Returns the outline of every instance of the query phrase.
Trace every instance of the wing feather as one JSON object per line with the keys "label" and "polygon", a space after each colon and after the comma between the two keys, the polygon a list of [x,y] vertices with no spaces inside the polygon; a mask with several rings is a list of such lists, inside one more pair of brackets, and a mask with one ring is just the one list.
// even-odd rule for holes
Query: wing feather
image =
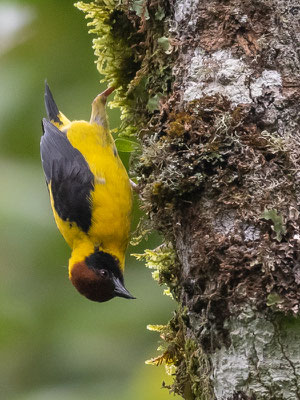
{"label": "wing feather", "polygon": [[79,151],[71,145],[66,135],[50,122],[43,118],[43,127],[44,135],[42,136],[40,146],[42,163],[47,183],[50,185],[56,212],[62,220],[76,223],[84,232],[88,232],[91,225],[92,211],[91,209],[90,196],[94,188],[94,177],[85,159]]}

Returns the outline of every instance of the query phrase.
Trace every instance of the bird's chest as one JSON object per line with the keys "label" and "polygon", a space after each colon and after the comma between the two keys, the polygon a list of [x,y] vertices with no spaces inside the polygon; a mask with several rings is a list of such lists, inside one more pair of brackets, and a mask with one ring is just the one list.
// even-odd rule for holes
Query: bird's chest
{"label": "bird's chest", "polygon": [[91,132],[87,135],[78,137],[71,137],[72,144],[80,151],[85,158],[94,177],[94,189],[90,195],[90,204],[92,212],[92,223],[88,233],[92,241],[104,247],[120,246],[126,248],[129,236],[131,207],[132,206],[131,189],[127,173],[115,149],[113,141],[106,138],[102,138],[99,132]]}
{"label": "bird's chest", "polygon": [[129,235],[130,225],[131,203],[131,190],[128,178],[125,170],[114,166],[108,162],[107,169],[103,168],[96,179],[101,180],[101,183],[95,183],[94,190],[91,195],[92,213],[92,225],[89,234],[95,240],[100,241],[102,246],[109,247],[114,244],[126,248]]}

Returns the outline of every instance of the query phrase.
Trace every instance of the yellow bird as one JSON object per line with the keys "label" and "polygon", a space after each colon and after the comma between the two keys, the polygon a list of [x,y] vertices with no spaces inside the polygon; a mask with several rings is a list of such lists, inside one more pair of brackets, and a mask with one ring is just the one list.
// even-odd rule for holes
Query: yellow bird
{"label": "yellow bird", "polygon": [[132,299],[133,297],[124,286],[123,274],[125,261],[125,252],[128,244],[130,228],[132,201],[131,185],[126,171],[118,155],[113,138],[109,132],[105,108],[107,96],[112,92],[114,88],[109,88],[94,99],[90,121],[69,121],[58,109],[51,92],[46,82],[45,93],[45,105],[49,121],[44,118],[42,122],[43,130],[40,147],[42,163],[48,187],[52,209],[57,226],[66,241],[73,250],[69,262],[69,278],[78,291],[92,301],[102,302],[107,301],[117,296]]}

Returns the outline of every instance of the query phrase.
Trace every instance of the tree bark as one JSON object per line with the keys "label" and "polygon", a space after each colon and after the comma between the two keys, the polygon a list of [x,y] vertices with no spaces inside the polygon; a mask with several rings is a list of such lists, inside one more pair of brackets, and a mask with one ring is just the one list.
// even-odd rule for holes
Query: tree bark
{"label": "tree bark", "polygon": [[[155,2],[129,2],[121,6],[120,11],[131,24],[130,40],[135,37],[136,44],[131,44],[136,70],[129,82],[123,83],[120,98],[134,99],[127,108],[135,119],[142,145],[142,155],[135,158],[134,169],[138,179],[143,205],[154,227],[165,235],[168,252],[173,248],[176,260],[158,267],[161,281],[167,283],[179,304],[178,312],[168,326],[159,329],[166,342],[164,354],[156,360],[175,365],[175,381],[171,389],[186,399],[229,400],[300,399],[300,333],[299,306],[300,265],[299,260],[300,241],[299,224],[300,184],[299,108],[300,64],[299,29],[300,7],[298,1],[276,0],[166,0]],[[114,33],[118,19],[115,14],[109,23]],[[165,251],[163,247],[157,250],[157,257]],[[142,86],[147,99],[139,94]]]}
{"label": "tree bark", "polygon": [[205,176],[195,193],[189,197],[189,204],[176,208],[173,220],[174,245],[181,265],[179,300],[188,310],[186,337],[195,339],[210,361],[210,379],[215,399],[300,399],[300,320],[295,317],[299,309],[299,77],[299,25],[300,7],[296,3],[281,1],[234,1],[220,1],[173,2],[173,33],[180,43],[178,55],[173,68],[175,76],[174,91],[180,94],[179,110],[184,109],[193,120],[189,128],[187,144],[195,134],[201,138],[187,150],[197,162],[198,171]]}

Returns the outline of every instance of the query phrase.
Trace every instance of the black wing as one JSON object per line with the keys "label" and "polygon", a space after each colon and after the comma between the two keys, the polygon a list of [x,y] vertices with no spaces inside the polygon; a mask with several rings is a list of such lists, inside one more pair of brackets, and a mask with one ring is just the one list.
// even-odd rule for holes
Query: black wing
{"label": "black wing", "polygon": [[92,210],[91,212],[90,196],[91,192],[94,188],[94,177],[85,159],[79,151],[71,145],[65,134],[63,133],[50,122],[43,118],[43,127],[44,135],[42,136],[40,146],[42,163],[47,183],[51,185],[51,189],[54,202],[55,209],[60,218],[65,221],[74,222],[86,233],[89,229],[91,225]]}
{"label": "black wing", "polygon": [[45,96],[44,94],[45,106],[46,110],[49,120],[51,120],[57,123],[62,124],[62,122],[59,118],[59,111],[57,106],[53,98],[53,96],[47,83],[47,81],[45,81]]}

